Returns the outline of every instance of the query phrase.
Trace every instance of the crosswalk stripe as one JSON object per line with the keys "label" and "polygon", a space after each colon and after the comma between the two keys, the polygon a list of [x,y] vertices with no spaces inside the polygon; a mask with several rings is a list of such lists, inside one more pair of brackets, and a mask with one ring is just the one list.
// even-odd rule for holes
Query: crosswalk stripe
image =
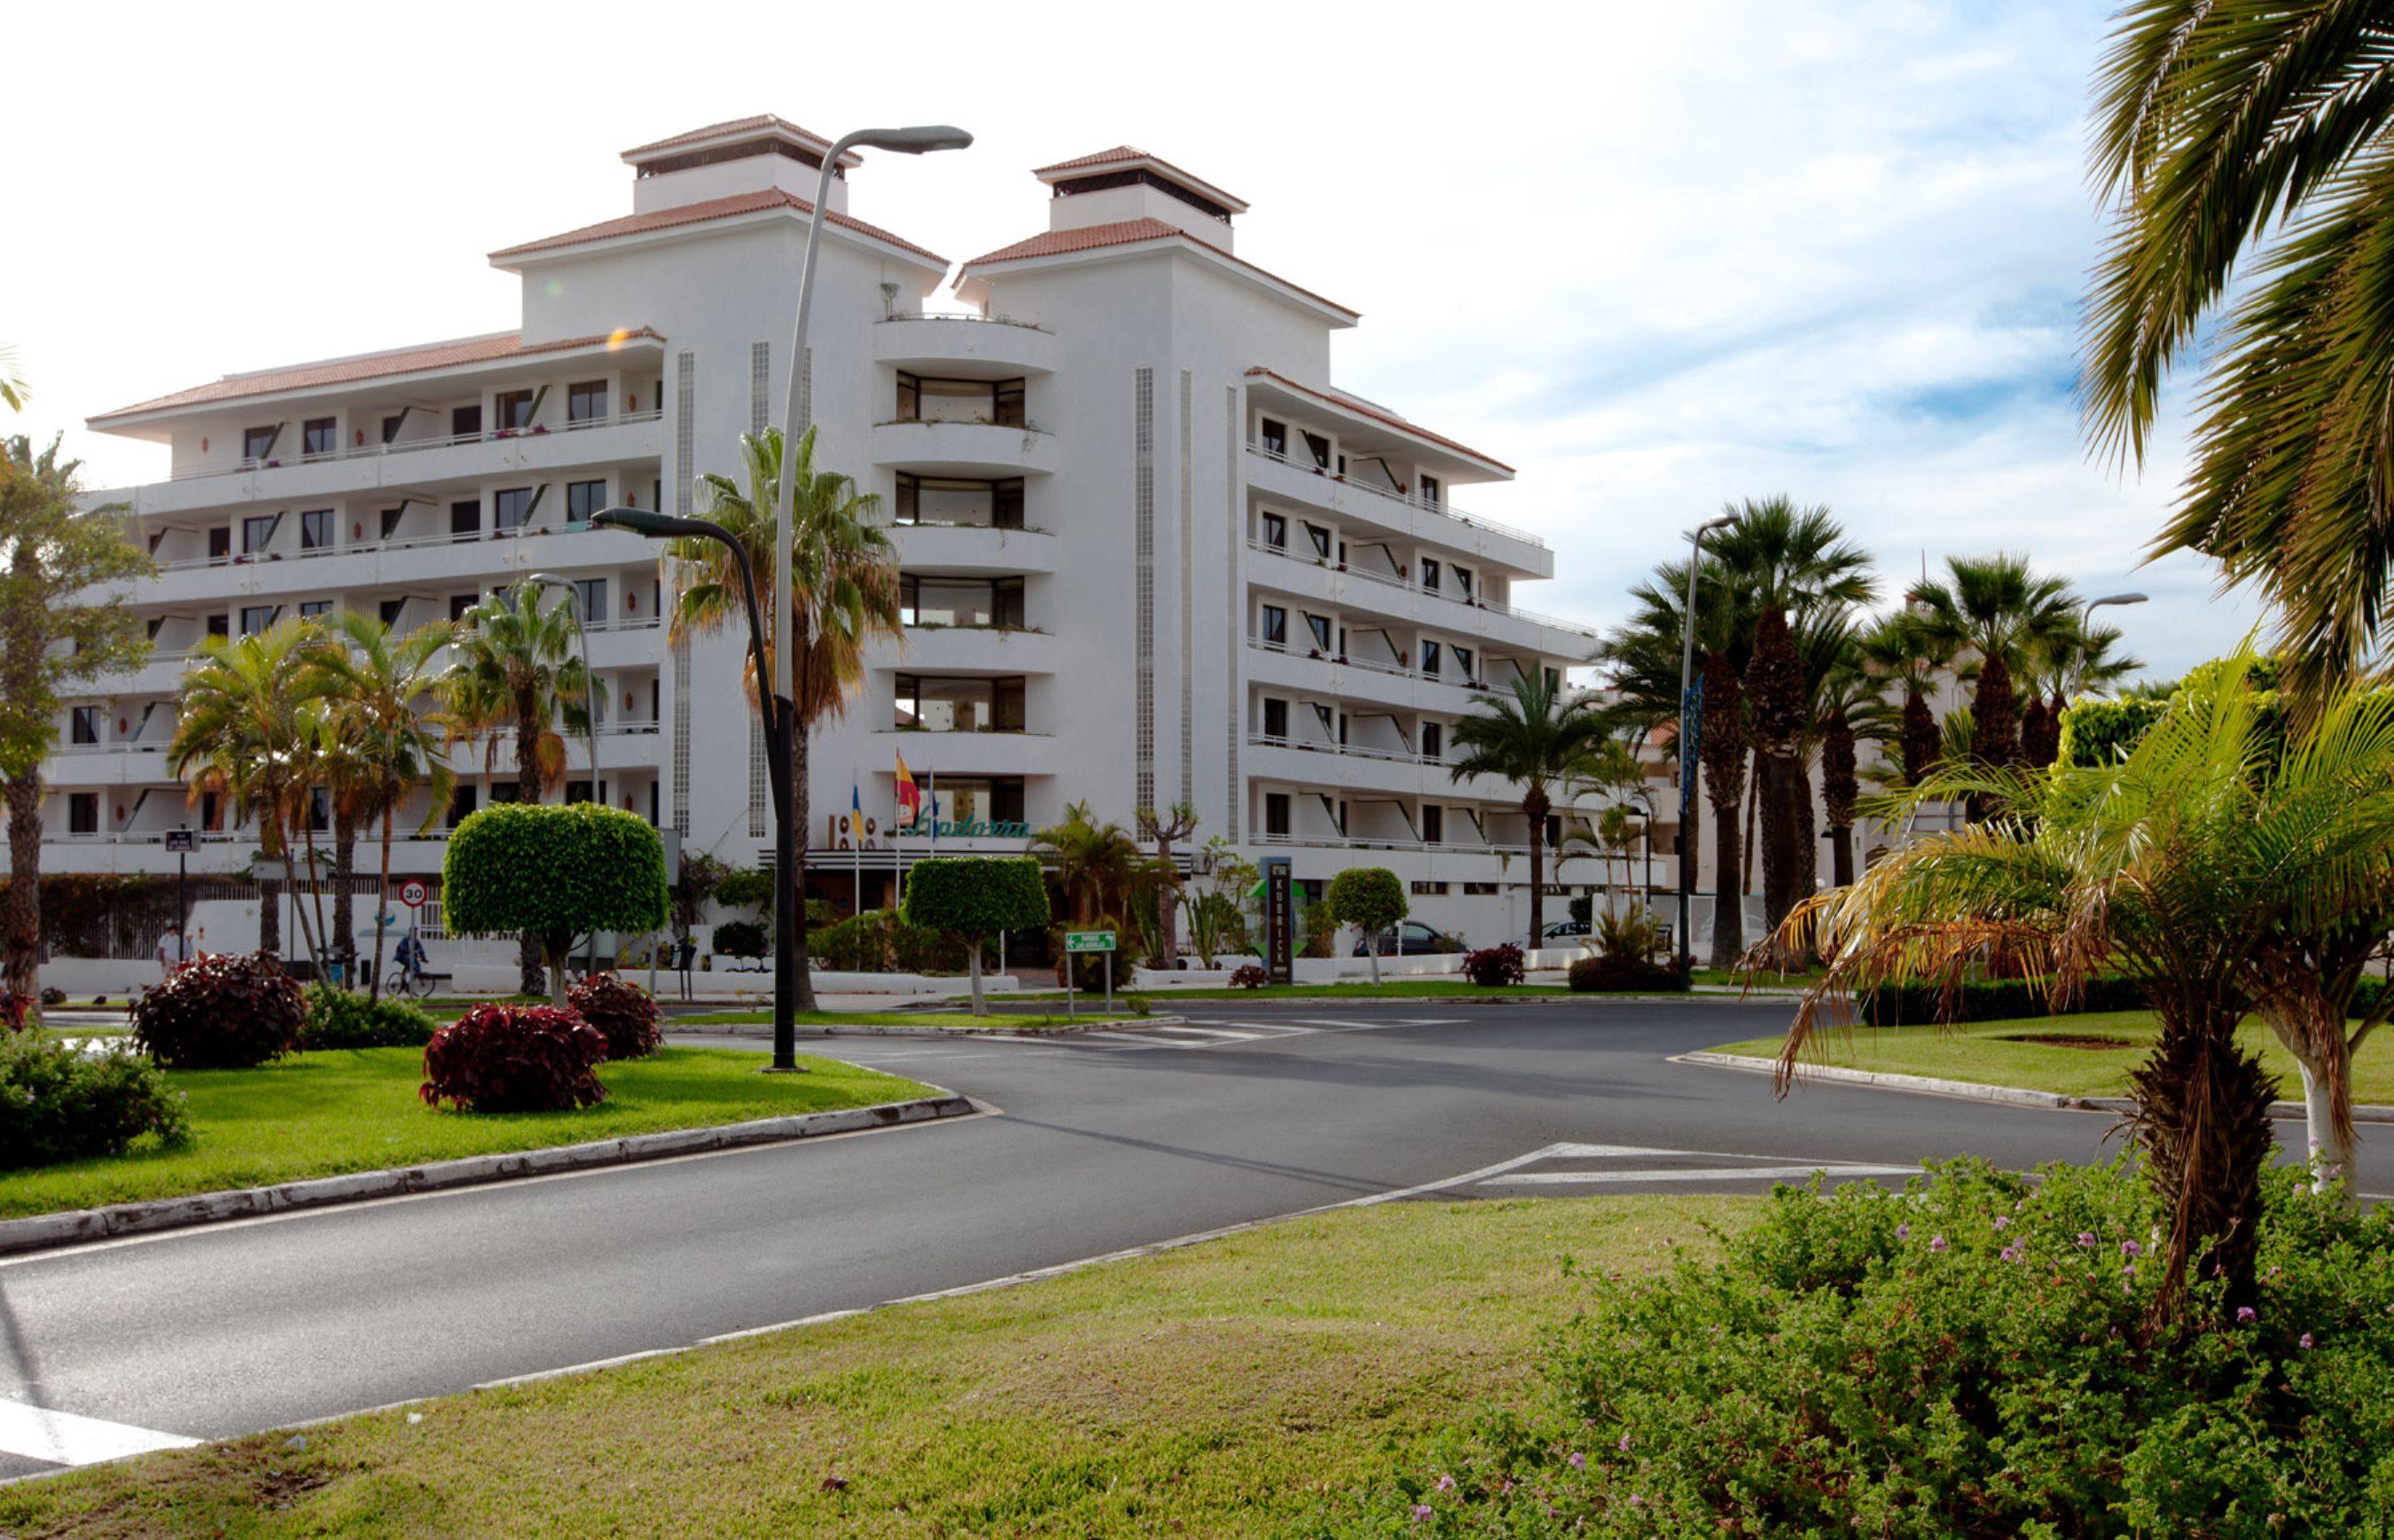
{"label": "crosswalk stripe", "polygon": [[161,1449],[191,1447],[202,1441],[196,1439],[39,1407],[17,1402],[0,1401],[0,1453],[65,1466],[86,1465]]}

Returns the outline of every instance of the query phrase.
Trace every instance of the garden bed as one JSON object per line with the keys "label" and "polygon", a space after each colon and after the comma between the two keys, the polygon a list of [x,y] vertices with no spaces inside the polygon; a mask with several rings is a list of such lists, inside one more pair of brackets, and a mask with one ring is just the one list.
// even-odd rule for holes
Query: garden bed
{"label": "garden bed", "polygon": [[0,1218],[284,1182],[475,1155],[506,1153],[619,1137],[899,1101],[934,1094],[920,1085],[835,1060],[806,1058],[807,1074],[764,1075],[759,1055],[733,1049],[666,1047],[651,1058],[602,1064],[597,1073],[610,1094],[595,1107],[562,1112],[478,1114],[426,1107],[416,1094],[423,1078],[423,1053],[414,1047],[340,1050],[294,1055],[258,1069],[168,1072],[168,1086],[185,1096],[195,1138],[183,1148],[138,1146],[126,1154],[0,1174]]}

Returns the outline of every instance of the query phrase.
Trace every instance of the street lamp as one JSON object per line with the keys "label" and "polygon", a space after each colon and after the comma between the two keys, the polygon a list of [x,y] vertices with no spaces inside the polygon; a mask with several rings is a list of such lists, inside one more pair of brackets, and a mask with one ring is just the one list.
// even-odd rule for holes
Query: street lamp
{"label": "street lamp", "polygon": [[2079,626],[2080,645],[2077,650],[2068,695],[2073,699],[2083,682],[2087,652],[2088,626],[2092,612],[2097,609],[2107,606],[2126,606],[2148,602],[2149,596],[2140,592],[2125,592],[2098,598],[2088,601],[2083,606]]}
{"label": "street lamp", "polygon": [[[796,875],[794,788],[787,774],[787,759],[796,727],[794,672],[795,640],[792,547],[796,533],[795,480],[799,441],[806,428],[800,407],[806,363],[806,342],[820,239],[833,176],[846,154],[859,147],[914,154],[965,148],[972,143],[972,135],[950,125],[852,131],[834,143],[821,164],[816,196],[809,218],[784,395],[783,435],[778,486],[781,533],[774,546],[773,587],[775,649],[770,684],[783,735],[775,755],[783,767],[773,782],[778,811],[776,888],[777,941],[785,943],[784,956],[795,950],[797,932],[794,916],[803,901]],[[777,1064],[785,1027],[795,1033],[779,1000],[786,968],[777,967]],[[760,691],[767,680],[765,659],[760,654],[757,664]]]}
{"label": "street lamp", "polygon": [[[1691,963],[1689,939],[1690,905],[1693,870],[1690,861],[1690,834],[1694,784],[1694,762],[1701,725],[1692,696],[1693,620],[1703,535],[1715,530],[1735,526],[1742,516],[1730,511],[1700,525],[1690,533],[1690,558],[1683,620],[1683,647],[1678,747],[1680,763],[1679,838],[1677,908],[1677,952],[1681,973],[1688,973]],[[1725,895],[1717,895],[1717,925],[1718,904]]]}
{"label": "street lamp", "polygon": [[[777,856],[782,864],[776,877],[773,1069],[795,1072],[796,947],[796,918],[783,875],[787,873],[794,836],[790,824],[792,805],[786,794],[789,765],[789,710],[787,701],[768,695],[760,688],[757,703],[766,729],[770,783],[777,817]],[[706,520],[629,507],[612,507],[596,514],[589,522],[594,529],[620,529],[652,539],[709,539],[730,550],[742,580],[754,670],[760,684],[767,677],[768,662],[752,565],[745,549],[723,526]]]}
{"label": "street lamp", "polygon": [[[590,795],[594,802],[600,801],[598,758],[596,738],[595,685],[579,585],[559,575],[544,572],[530,573],[519,581],[520,587],[561,589],[567,596],[569,612],[581,650],[585,674],[585,730],[589,759]],[[585,956],[585,977],[596,972],[596,928],[589,933]]]}

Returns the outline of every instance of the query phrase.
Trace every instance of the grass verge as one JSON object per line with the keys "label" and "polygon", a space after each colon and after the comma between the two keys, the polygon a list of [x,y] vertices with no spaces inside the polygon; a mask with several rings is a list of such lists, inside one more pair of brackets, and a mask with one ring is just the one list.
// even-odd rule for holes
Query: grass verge
{"label": "grass verge", "polygon": [[766,1075],[760,1056],[738,1050],[668,1046],[651,1058],[604,1065],[598,1072],[610,1096],[597,1106],[568,1112],[479,1114],[425,1106],[416,1094],[423,1078],[420,1049],[388,1048],[304,1053],[256,1070],[168,1072],[169,1086],[186,1095],[196,1138],[180,1149],[138,1146],[125,1156],[90,1159],[0,1176],[0,1218],[209,1191],[647,1133],[901,1100],[930,1094],[914,1083],[831,1060],[807,1058],[805,1075]]}
{"label": "grass verge", "polygon": [[1421,1461],[1433,1440],[1490,1402],[1526,1408],[1544,1398],[1536,1345],[1581,1296],[1565,1270],[1641,1270],[1760,1212],[1758,1198],[1615,1198],[1390,1204],[1296,1220],[1236,1237],[1024,1286],[919,1305],[529,1387],[470,1393],[404,1411],[368,1414],[310,1430],[304,1452],[270,1434],[0,1489],[0,1528],[20,1536],[703,1533],[718,1535],[1305,1534],[1355,1512],[1361,1497]]}
{"label": "grass verge", "polygon": [[[1494,997],[1527,994],[1562,994],[1570,992],[1560,984],[1524,984],[1486,988],[1460,979],[1410,980],[1392,978],[1377,988],[1367,981],[1332,984],[1267,985],[1252,989],[1235,988],[1172,989],[1137,992],[1137,996],[1152,1007],[1190,1000],[1239,1000],[1289,998],[1369,999],[1387,998]],[[1118,992],[1118,998],[1133,998],[1129,993]]]}
{"label": "grass verge", "polygon": [[[2158,1029],[2151,1011],[2132,1011],[2011,1019],[1950,1027],[1922,1025],[1828,1031],[1816,1037],[1810,1061],[1886,1073],[1914,1074],[2082,1096],[2125,1096],[2128,1070],[2140,1060]],[[2374,1034],[2354,1056],[2354,1100],[2363,1103],[2394,1103],[2394,1039]],[[2282,1098],[2300,1099],[2300,1077],[2295,1066],[2264,1024],[2249,1020],[2240,1030],[2240,1041],[2259,1053],[2266,1069],[2280,1078]],[[1776,1058],[1784,1037],[1769,1036],[1721,1045],[1712,1051]],[[2081,1046],[2051,1039],[2094,1040]]]}
{"label": "grass verge", "polygon": [[[987,1017],[975,1017],[967,1011],[869,1012],[797,1012],[798,1026],[835,1027],[845,1025],[911,1026],[965,1031],[992,1029],[1032,1030],[1134,1024],[1142,1019],[1130,1015],[1102,1017],[1086,1011],[1072,1018],[1060,1013],[1016,1013],[996,1010]],[[771,1024],[773,1018],[770,1009],[714,1011],[668,1016],[664,1023],[669,1030],[693,1026]]]}

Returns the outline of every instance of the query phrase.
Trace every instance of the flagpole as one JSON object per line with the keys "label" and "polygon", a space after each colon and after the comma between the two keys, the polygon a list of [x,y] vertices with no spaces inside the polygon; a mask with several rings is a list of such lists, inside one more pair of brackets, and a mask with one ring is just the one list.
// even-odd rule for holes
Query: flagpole
{"label": "flagpole", "polygon": [[862,821],[861,806],[861,784],[855,766],[851,764],[851,804],[850,831],[852,860],[852,915],[860,915],[863,913],[862,902]]}

